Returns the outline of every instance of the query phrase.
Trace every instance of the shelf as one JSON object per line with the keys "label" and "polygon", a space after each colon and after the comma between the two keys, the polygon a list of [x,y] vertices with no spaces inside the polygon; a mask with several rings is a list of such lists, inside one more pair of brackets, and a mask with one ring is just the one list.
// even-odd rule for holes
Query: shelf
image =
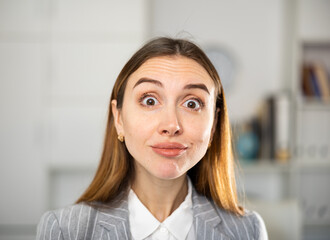
{"label": "shelf", "polygon": [[330,47],[330,39],[326,38],[310,38],[308,39],[304,39],[300,40],[300,43],[302,47],[318,47],[316,48],[323,47]]}
{"label": "shelf", "polygon": [[320,219],[322,220],[312,220],[304,222],[304,226],[308,228],[321,228],[319,229],[326,228],[328,230],[330,227],[330,220],[328,219],[324,219],[326,220]]}
{"label": "shelf", "polygon": [[244,172],[245,173],[265,173],[263,174],[272,173],[283,173],[288,172],[291,168],[291,164],[287,162],[288,163],[282,163],[278,162],[275,160],[256,160],[256,162],[247,163],[244,159],[239,161],[238,169]]}
{"label": "shelf", "polygon": [[330,99],[329,101],[325,101],[321,99],[317,98],[308,98],[304,97],[303,99],[302,97],[297,100],[297,109],[300,110],[315,110],[326,111],[330,111]]}
{"label": "shelf", "polygon": [[[284,163],[266,161],[263,160],[259,162],[252,163],[247,163],[240,160],[238,166],[238,171],[242,171],[244,173],[282,173],[291,171],[307,170],[305,169],[317,170],[322,169],[320,170],[329,171],[330,169],[330,158],[328,161],[324,160],[315,160],[311,161],[296,159],[290,159],[290,162]],[[271,161],[275,161],[277,160],[273,160]]]}
{"label": "shelf", "polygon": [[297,162],[297,166],[301,169],[305,170],[306,169],[320,169],[329,170],[330,168],[330,160],[326,161],[327,160],[315,160],[311,161],[303,160],[298,163]]}

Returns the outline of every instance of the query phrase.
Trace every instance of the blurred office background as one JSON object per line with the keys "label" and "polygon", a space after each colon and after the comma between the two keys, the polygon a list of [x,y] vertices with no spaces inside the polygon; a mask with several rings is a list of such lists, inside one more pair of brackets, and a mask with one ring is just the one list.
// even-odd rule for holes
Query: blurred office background
{"label": "blurred office background", "polygon": [[[120,1],[108,0],[0,0],[0,218],[0,239],[35,239],[35,227],[45,210],[62,207],[73,203],[87,186],[93,175],[100,157],[111,88],[120,70],[131,55],[147,40],[155,36],[183,37],[193,40],[205,49],[216,65],[224,82],[230,115],[235,135],[235,147],[239,161],[239,192],[245,192],[244,204],[249,208],[256,210],[263,216],[271,239],[330,239],[330,133],[329,77],[330,67],[330,0],[252,0],[248,1],[202,0],[124,0]],[[306,69],[311,72],[305,76]]]}

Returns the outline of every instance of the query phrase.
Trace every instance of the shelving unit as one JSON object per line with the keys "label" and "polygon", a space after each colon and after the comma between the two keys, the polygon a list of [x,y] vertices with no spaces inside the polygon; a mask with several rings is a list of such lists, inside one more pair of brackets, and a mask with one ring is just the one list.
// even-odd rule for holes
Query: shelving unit
{"label": "shelving unit", "polygon": [[294,187],[296,190],[296,197],[299,201],[302,212],[302,219],[303,239],[327,239],[330,235],[330,192],[329,188],[330,176],[330,101],[325,101],[319,98],[307,98],[302,95],[301,86],[301,71],[303,63],[322,63],[329,76],[330,70],[330,31],[328,25],[330,21],[329,11],[330,7],[329,1],[319,0],[315,1],[301,0],[296,2],[296,7],[297,11],[294,41],[296,46],[293,54],[294,58],[293,63],[294,71],[296,71],[292,80],[292,91],[294,94],[294,115],[295,129],[293,130],[295,138],[294,157],[292,163],[294,182]]}
{"label": "shelving unit", "polygon": [[[292,38],[288,44],[288,56],[292,60],[287,74],[289,83],[284,84],[292,95],[292,127],[291,132],[292,138],[292,157],[287,163],[281,164],[273,160],[262,160],[246,164],[240,163],[243,173],[243,182],[245,186],[245,192],[250,199],[254,195],[264,201],[272,201],[271,205],[278,201],[286,201],[286,199],[294,199],[298,202],[301,213],[301,221],[302,239],[306,240],[319,239],[329,239],[330,233],[330,110],[330,101],[325,101],[319,98],[307,98],[302,95],[301,86],[301,70],[303,61],[322,63],[330,77],[330,16],[329,12],[330,2],[322,0],[311,1],[305,0],[296,0],[290,8],[290,17],[291,30],[288,36]],[[262,186],[260,191],[254,188]],[[271,192],[265,186],[273,188]]]}
{"label": "shelving unit", "polygon": [[272,160],[262,160],[255,163],[240,163],[237,172],[236,176],[238,181],[238,191],[240,195],[242,194],[249,202],[260,201],[271,203],[280,202],[291,198],[290,194],[291,184],[290,185],[292,173],[291,172],[292,168],[290,163],[279,163]]}

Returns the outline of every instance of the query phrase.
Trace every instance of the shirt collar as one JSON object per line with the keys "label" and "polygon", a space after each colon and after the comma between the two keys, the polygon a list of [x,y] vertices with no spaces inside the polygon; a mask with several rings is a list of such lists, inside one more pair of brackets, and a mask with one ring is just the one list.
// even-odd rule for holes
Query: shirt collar
{"label": "shirt collar", "polygon": [[160,226],[165,226],[170,233],[177,239],[185,239],[193,223],[192,196],[192,184],[188,176],[188,193],[185,199],[175,211],[167,218],[161,223],[156,219],[142,203],[132,189],[130,191],[128,197],[129,223],[130,222],[131,233],[134,239],[141,240],[147,237],[153,233]]}

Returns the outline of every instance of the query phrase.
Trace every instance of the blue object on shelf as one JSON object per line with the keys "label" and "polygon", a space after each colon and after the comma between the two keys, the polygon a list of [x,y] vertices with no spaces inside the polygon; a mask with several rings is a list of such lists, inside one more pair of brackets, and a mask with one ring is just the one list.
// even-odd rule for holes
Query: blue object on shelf
{"label": "blue object on shelf", "polygon": [[238,154],[241,159],[256,159],[258,155],[259,149],[260,143],[259,145],[259,140],[255,133],[249,131],[241,134],[238,138],[238,140],[236,146]]}

